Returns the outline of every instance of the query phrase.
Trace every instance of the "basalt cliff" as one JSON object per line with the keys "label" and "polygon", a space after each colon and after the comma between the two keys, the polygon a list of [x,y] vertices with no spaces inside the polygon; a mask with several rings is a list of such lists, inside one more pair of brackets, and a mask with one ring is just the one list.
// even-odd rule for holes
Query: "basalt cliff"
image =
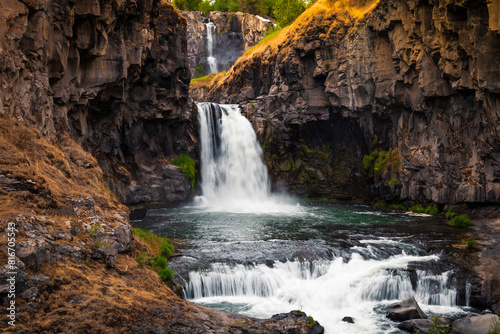
{"label": "basalt cliff", "polygon": [[499,1],[461,1],[449,0],[415,1],[384,0],[369,2],[363,6],[348,6],[346,1],[319,1],[276,38],[242,57],[236,64],[209,92],[210,99],[218,102],[239,103],[253,123],[264,149],[264,156],[274,181],[303,196],[352,200],[361,198],[391,201],[432,202],[444,205],[469,203],[500,204],[500,27]]}
{"label": "basalt cliff", "polygon": [[68,134],[97,157],[112,189],[128,204],[144,202],[182,200],[189,195],[189,183],[176,167],[168,165],[169,159],[180,153],[194,152],[196,141],[196,127],[192,121],[191,104],[188,94],[190,77],[186,59],[186,22],[171,6],[157,1],[26,1],[8,0],[1,3],[0,60],[0,109],[3,113],[39,130],[42,135],[55,134]]}

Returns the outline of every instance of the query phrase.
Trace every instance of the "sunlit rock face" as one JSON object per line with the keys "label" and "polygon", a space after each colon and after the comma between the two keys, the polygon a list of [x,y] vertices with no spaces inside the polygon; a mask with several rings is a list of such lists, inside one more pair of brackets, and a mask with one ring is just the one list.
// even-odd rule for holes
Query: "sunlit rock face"
{"label": "sunlit rock face", "polygon": [[210,47],[209,38],[210,28],[206,26],[211,22],[215,25],[214,52],[217,63],[217,71],[227,71],[244,52],[256,44],[264,37],[269,28],[273,25],[271,21],[246,13],[235,13],[219,12],[215,11],[208,15],[202,12],[180,12],[187,20],[188,44],[189,69],[193,78],[204,76],[215,71],[211,71],[207,58],[210,52]]}
{"label": "sunlit rock face", "polygon": [[[430,2],[383,0],[363,18],[356,20],[341,12],[329,11],[306,22],[276,51],[262,52],[238,63],[229,74],[229,78],[210,93],[209,100],[241,104],[253,123],[264,149],[271,176],[275,182],[285,184],[299,194],[347,199],[374,197],[387,200],[406,200],[443,203],[500,203],[500,138],[498,130],[500,119],[500,69],[498,65],[500,50],[500,36],[498,26],[498,5],[487,1],[459,2],[444,0]],[[377,167],[362,159],[375,151],[393,153],[392,157]]]}
{"label": "sunlit rock face", "polygon": [[0,5],[0,111],[39,129],[42,134],[58,134],[69,133],[97,156],[108,177],[113,190],[127,203],[176,200],[185,199],[189,192],[189,182],[177,168],[165,167],[169,158],[181,153],[193,152],[196,141],[196,131],[191,128],[191,105],[188,88],[190,76],[187,66],[186,22],[171,5],[164,1],[147,0],[129,1],[107,0],[99,1],[87,0],[72,2],[57,0],[29,1],[8,0]]}

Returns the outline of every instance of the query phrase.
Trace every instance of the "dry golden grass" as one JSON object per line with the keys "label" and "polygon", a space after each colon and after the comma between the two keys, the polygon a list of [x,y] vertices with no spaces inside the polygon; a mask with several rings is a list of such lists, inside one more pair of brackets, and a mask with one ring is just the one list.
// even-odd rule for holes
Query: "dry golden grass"
{"label": "dry golden grass", "polygon": [[[92,262],[87,265],[81,265],[70,263],[59,263],[55,265],[44,265],[40,272],[50,277],[60,277],[63,283],[52,293],[43,293],[42,298],[43,302],[37,312],[28,319],[23,318],[19,319],[20,328],[30,333],[130,333],[134,325],[142,327],[141,321],[152,323],[161,322],[161,326],[168,327],[172,318],[181,316],[182,309],[186,303],[178,297],[163,283],[155,272],[138,266],[136,262],[130,255],[119,255],[116,269],[109,269],[101,262]],[[162,310],[160,314],[156,315],[150,309]],[[20,317],[27,317],[26,312]]]}
{"label": "dry golden grass", "polygon": [[95,200],[97,213],[103,213],[101,209],[119,209],[125,211],[106,184],[103,177],[103,173],[94,157],[82,149],[80,145],[67,136],[61,138],[41,136],[38,130],[29,128],[7,116],[2,115],[0,121],[0,219],[18,213],[25,213],[51,215],[64,215],[64,207],[73,198],[90,196]]}

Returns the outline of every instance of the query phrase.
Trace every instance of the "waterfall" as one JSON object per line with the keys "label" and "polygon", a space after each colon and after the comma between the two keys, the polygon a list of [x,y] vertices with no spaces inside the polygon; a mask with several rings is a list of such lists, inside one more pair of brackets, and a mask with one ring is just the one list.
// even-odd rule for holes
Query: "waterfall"
{"label": "waterfall", "polygon": [[209,67],[210,73],[217,73],[218,71],[217,60],[215,56],[216,38],[216,27],[214,23],[213,22],[209,22],[204,25],[206,25],[207,35],[207,55],[208,53],[207,60]]}
{"label": "waterfall", "polygon": [[209,205],[217,211],[232,211],[254,213],[269,212],[297,211],[297,206],[290,207],[290,201],[283,196],[271,195],[270,182],[267,169],[262,159],[263,153],[251,123],[242,115],[238,105],[221,105],[210,103],[197,103],[199,113],[201,148],[201,185],[202,195],[194,200],[197,205]]}
{"label": "waterfall", "polygon": [[[212,306],[232,304],[237,306],[245,305],[240,312],[253,317],[266,318],[274,314],[295,309],[300,309],[311,315],[321,323],[329,333],[366,333],[368,329],[378,328],[381,320],[373,310],[379,308],[384,314],[389,304],[414,296],[425,312],[462,312],[457,306],[456,282],[451,272],[435,274],[420,270],[416,272],[418,279],[416,286],[413,286],[407,267],[409,263],[433,261],[440,257],[434,255],[422,256],[408,255],[403,253],[384,259],[363,259],[361,255],[354,253],[350,261],[346,262],[341,258],[309,262],[292,261],[282,262],[277,261],[270,266],[263,264],[245,265],[213,264],[209,270],[189,273],[189,282],[185,289],[185,297],[192,301]],[[356,325],[347,325],[340,320],[345,316],[353,316],[356,320]]]}
{"label": "waterfall", "polygon": [[[342,258],[338,258],[330,262],[325,261],[311,262],[289,261],[285,263],[277,262],[271,267],[264,264],[256,265],[241,265],[213,264],[209,271],[201,272],[191,272],[185,291],[186,297],[190,299],[197,299],[209,297],[251,296],[268,297],[278,296],[284,300],[293,303],[299,302],[305,304],[313,297],[318,297],[325,294],[329,294],[329,303],[339,308],[366,301],[372,302],[402,300],[413,296],[424,305],[456,306],[456,288],[448,288],[456,283],[451,277],[451,272],[447,272],[437,275],[422,271],[417,271],[418,279],[416,288],[413,289],[410,276],[404,267],[410,262],[415,260],[424,261],[437,258],[434,256],[421,257],[405,255],[397,255],[385,260],[365,260],[355,254],[349,263],[343,262]],[[302,286],[301,292],[295,290],[298,285]]]}

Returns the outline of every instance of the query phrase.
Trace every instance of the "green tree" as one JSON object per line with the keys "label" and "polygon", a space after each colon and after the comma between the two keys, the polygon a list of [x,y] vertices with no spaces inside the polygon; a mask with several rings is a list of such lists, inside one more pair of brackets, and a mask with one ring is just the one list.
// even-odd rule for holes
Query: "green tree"
{"label": "green tree", "polygon": [[226,12],[237,12],[239,9],[239,4],[237,0],[215,0],[213,3],[213,10],[217,11]]}
{"label": "green tree", "polygon": [[202,1],[197,9],[208,14],[210,12],[214,10],[213,8],[213,4],[208,0],[204,0],[206,1]]}
{"label": "green tree", "polygon": [[202,2],[202,0],[174,0],[173,3],[176,8],[180,10],[187,11],[194,11],[199,10],[199,7]]}
{"label": "green tree", "polygon": [[277,22],[280,27],[284,27],[292,23],[306,8],[306,3],[302,0],[277,0],[274,4],[273,11],[273,15]]}

